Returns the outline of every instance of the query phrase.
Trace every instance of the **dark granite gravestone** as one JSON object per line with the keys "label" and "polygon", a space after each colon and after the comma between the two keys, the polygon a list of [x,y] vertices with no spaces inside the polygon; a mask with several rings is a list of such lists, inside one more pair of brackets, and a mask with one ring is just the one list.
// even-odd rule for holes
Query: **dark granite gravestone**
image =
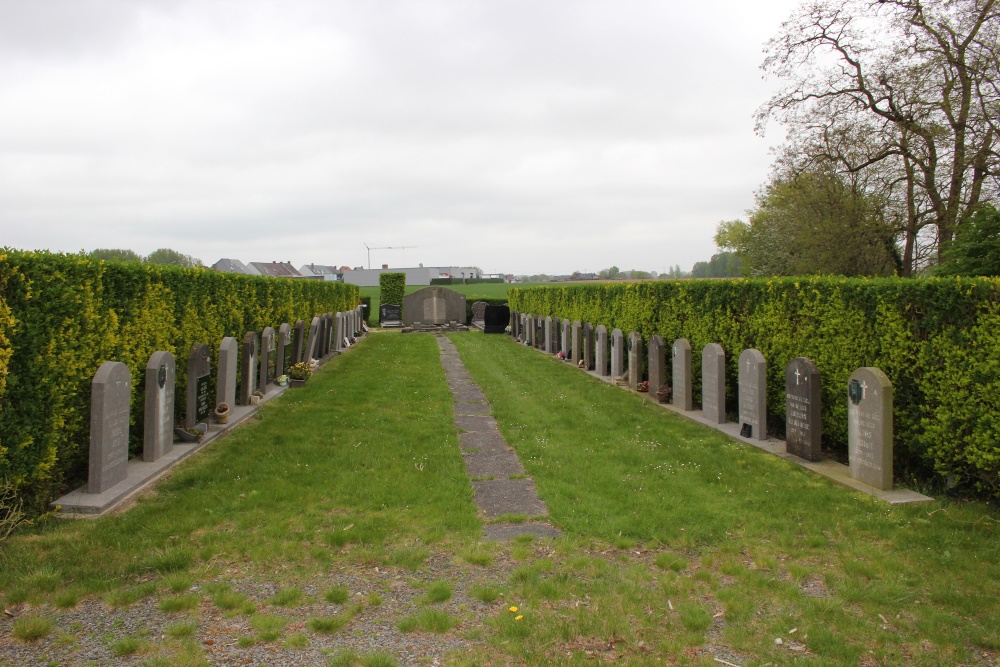
{"label": "dark granite gravestone", "polygon": [[649,390],[651,395],[655,393],[666,381],[666,372],[664,346],[662,339],[659,335],[652,335],[650,339],[648,347],[648,366]]}
{"label": "dark granite gravestone", "polygon": [[631,389],[636,389],[637,385],[642,382],[643,374],[642,370],[643,364],[643,346],[642,335],[638,332],[631,332],[628,339],[629,357],[629,366],[628,370],[629,378],[629,384]]}
{"label": "dark granite gravestone", "polygon": [[319,317],[313,317],[310,325],[307,343],[306,344],[306,361],[317,359],[320,351],[319,346],[319,334],[321,326],[321,321]]}
{"label": "dark granite gravestone", "polygon": [[725,363],[725,352],[720,344],[710,343],[703,348],[702,361],[702,409],[703,417],[713,423],[721,424],[726,422]]}
{"label": "dark granite gravestone", "polygon": [[395,304],[381,304],[379,311],[380,324],[382,328],[399,328],[403,326],[402,321],[402,309],[401,305]]}
{"label": "dark granite gravestone", "polygon": [[545,320],[540,316],[535,316],[533,320],[535,327],[533,342],[535,348],[541,350],[545,349]]}
{"label": "dark granite gravestone", "polygon": [[218,362],[218,370],[216,398],[216,404],[225,403],[231,408],[235,406],[236,398],[237,371],[238,363],[238,343],[234,337],[225,337],[220,344]]}
{"label": "dark granite gravestone", "polygon": [[[582,335],[582,347],[583,353],[584,369],[589,371],[596,369],[596,363],[595,359],[596,351],[596,336],[594,327],[591,323],[587,322],[583,324]],[[605,330],[605,346],[606,344],[606,328]]]}
{"label": "dark granite gravestone", "polygon": [[439,286],[429,286],[405,296],[403,300],[403,315],[402,320],[404,325],[411,326],[416,322],[435,325],[444,325],[451,321],[464,323],[466,318],[466,298],[464,294]]}
{"label": "dark granite gravestone", "polygon": [[[259,349],[257,333],[252,331],[246,333],[242,347],[241,381],[240,404],[245,406],[251,404],[250,398],[256,390],[257,370],[258,366],[257,362]],[[314,323],[318,328],[317,318],[314,318]]]}
{"label": "dark granite gravestone", "polygon": [[514,310],[510,310],[510,332],[512,337],[519,337],[520,327],[520,313]]}
{"label": "dark granite gravestone", "polygon": [[875,367],[864,367],[856,370],[848,380],[848,426],[849,464],[852,477],[879,490],[893,489],[893,385],[883,371]]}
{"label": "dark granite gravestone", "polygon": [[595,366],[598,376],[609,376],[609,355],[608,345],[609,347],[608,332],[606,328],[603,324],[596,327],[596,335]]}
{"label": "dark granite gravestone", "polygon": [[185,424],[186,428],[192,428],[198,423],[206,421],[214,408],[211,396],[211,360],[208,344],[198,343],[193,345],[189,354],[187,366],[187,394]]}
{"label": "dark granite gravestone", "polygon": [[294,325],[292,358],[291,363],[293,365],[304,360],[305,344],[305,332],[303,320],[297,320]]}
{"label": "dark granite gravestone", "polygon": [[692,369],[692,352],[690,344],[686,339],[675,339],[672,349],[672,402],[675,407],[684,411],[689,411],[693,409]]}
{"label": "dark granite gravestone", "polygon": [[751,430],[751,438],[759,440],[767,440],[766,369],[766,362],[762,354],[757,349],[747,349],[740,355],[738,375],[739,395],[739,421],[742,427],[749,426]]}
{"label": "dark granite gravestone", "polygon": [[786,452],[811,461],[821,460],[821,383],[819,369],[810,359],[803,357],[791,359],[786,368]]}
{"label": "dark granite gravestone", "polygon": [[261,338],[259,372],[257,384],[260,391],[266,393],[268,384],[273,380],[273,372],[269,367],[275,351],[275,332],[273,327],[265,327],[262,333]]}
{"label": "dark granite gravestone", "polygon": [[574,363],[578,363],[583,358],[582,335],[583,324],[578,320],[574,320],[571,326],[570,345],[570,358]]}
{"label": "dark granite gravestone", "polygon": [[275,360],[275,365],[274,376],[277,377],[284,375],[288,366],[287,361],[287,350],[289,349],[291,340],[291,326],[287,323],[282,323],[279,327],[277,338],[277,350]]}
{"label": "dark granite gravestone", "polygon": [[510,311],[508,306],[504,305],[487,305],[484,314],[484,333],[489,334],[500,334],[504,333],[510,319]]}
{"label": "dark granite gravestone", "polygon": [[172,450],[174,425],[175,365],[174,356],[169,351],[157,351],[152,354],[145,368],[145,381],[143,461],[154,462]]}
{"label": "dark granite gravestone", "polygon": [[87,492],[92,494],[101,493],[125,479],[127,475],[128,445],[130,414],[131,380],[128,368],[124,363],[109,361],[101,365],[92,380],[91,403],[90,441]]}
{"label": "dark granite gravestone", "polygon": [[611,331],[611,348],[610,352],[611,376],[616,379],[624,374],[624,353],[625,355],[624,334],[620,329],[616,328]]}

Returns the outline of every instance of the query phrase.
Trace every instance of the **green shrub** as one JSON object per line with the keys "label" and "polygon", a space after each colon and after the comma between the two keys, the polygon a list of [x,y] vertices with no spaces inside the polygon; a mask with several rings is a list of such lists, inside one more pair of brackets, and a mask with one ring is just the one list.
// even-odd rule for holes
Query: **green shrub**
{"label": "green shrub", "polygon": [[[402,307],[405,290],[405,285],[406,273],[382,273],[379,278],[380,288],[380,304],[393,304]],[[376,314],[372,313],[372,317],[378,317],[379,324],[381,322],[380,313]]]}
{"label": "green shrub", "polygon": [[726,350],[727,402],[732,415],[737,407],[737,359],[744,349],[757,348],[767,360],[769,432],[784,435],[784,370],[791,358],[802,356],[812,359],[822,372],[822,424],[824,445],[845,455],[847,442],[846,382],[853,371],[862,366],[879,366],[894,384],[895,468],[898,477],[941,485],[948,475],[961,485],[1000,496],[1000,446],[994,433],[1000,416],[1000,278],[862,279],[810,277],[780,279],[660,281],[509,289],[510,307],[519,312],[578,320],[642,333],[644,340],[657,333],[669,347],[676,338],[687,338],[692,345],[694,395],[701,396],[701,349],[708,343],[720,343]]}

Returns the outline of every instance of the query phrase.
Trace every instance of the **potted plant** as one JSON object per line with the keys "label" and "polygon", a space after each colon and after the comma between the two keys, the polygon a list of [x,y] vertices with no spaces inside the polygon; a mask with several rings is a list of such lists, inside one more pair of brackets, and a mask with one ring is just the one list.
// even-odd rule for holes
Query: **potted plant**
{"label": "potted plant", "polygon": [[290,383],[292,387],[304,385],[306,381],[312,375],[313,370],[310,364],[306,362],[299,362],[290,367],[288,374],[290,378]]}
{"label": "potted plant", "polygon": [[188,428],[177,426],[174,430],[176,436],[183,442],[198,442],[207,431],[207,423],[198,423],[192,428]]}
{"label": "potted plant", "polygon": [[281,387],[285,387],[289,386],[289,376],[286,374],[282,374],[276,378],[276,384]]}
{"label": "potted plant", "polygon": [[219,402],[215,408],[214,415],[216,421],[221,424],[226,424],[231,413],[230,406],[225,402]]}
{"label": "potted plant", "polygon": [[260,403],[264,396],[263,392],[257,389],[250,397],[250,405],[257,405]]}

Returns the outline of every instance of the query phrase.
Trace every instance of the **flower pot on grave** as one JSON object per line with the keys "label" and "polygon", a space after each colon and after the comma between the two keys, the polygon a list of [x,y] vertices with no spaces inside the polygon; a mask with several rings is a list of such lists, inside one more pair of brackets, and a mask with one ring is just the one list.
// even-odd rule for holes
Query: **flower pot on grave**
{"label": "flower pot on grave", "polygon": [[260,404],[261,398],[262,397],[255,395],[251,395],[249,401],[250,399],[250,405],[255,406]]}
{"label": "flower pot on grave", "polygon": [[231,412],[229,406],[225,403],[219,403],[214,410],[214,416],[217,423],[222,424],[226,424]]}
{"label": "flower pot on grave", "polygon": [[306,383],[306,379],[293,379],[295,378],[289,380],[290,387],[302,387]]}

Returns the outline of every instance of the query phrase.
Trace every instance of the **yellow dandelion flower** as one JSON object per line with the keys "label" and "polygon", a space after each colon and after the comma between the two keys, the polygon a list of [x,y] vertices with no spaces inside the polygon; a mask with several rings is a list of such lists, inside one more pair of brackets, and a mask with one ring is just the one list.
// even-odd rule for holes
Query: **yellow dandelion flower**
{"label": "yellow dandelion flower", "polygon": [[516,621],[520,621],[523,619],[523,615],[517,615],[514,620]]}
{"label": "yellow dandelion flower", "polygon": [[511,613],[515,613],[518,611],[518,607],[516,606],[512,606],[508,608]]}

